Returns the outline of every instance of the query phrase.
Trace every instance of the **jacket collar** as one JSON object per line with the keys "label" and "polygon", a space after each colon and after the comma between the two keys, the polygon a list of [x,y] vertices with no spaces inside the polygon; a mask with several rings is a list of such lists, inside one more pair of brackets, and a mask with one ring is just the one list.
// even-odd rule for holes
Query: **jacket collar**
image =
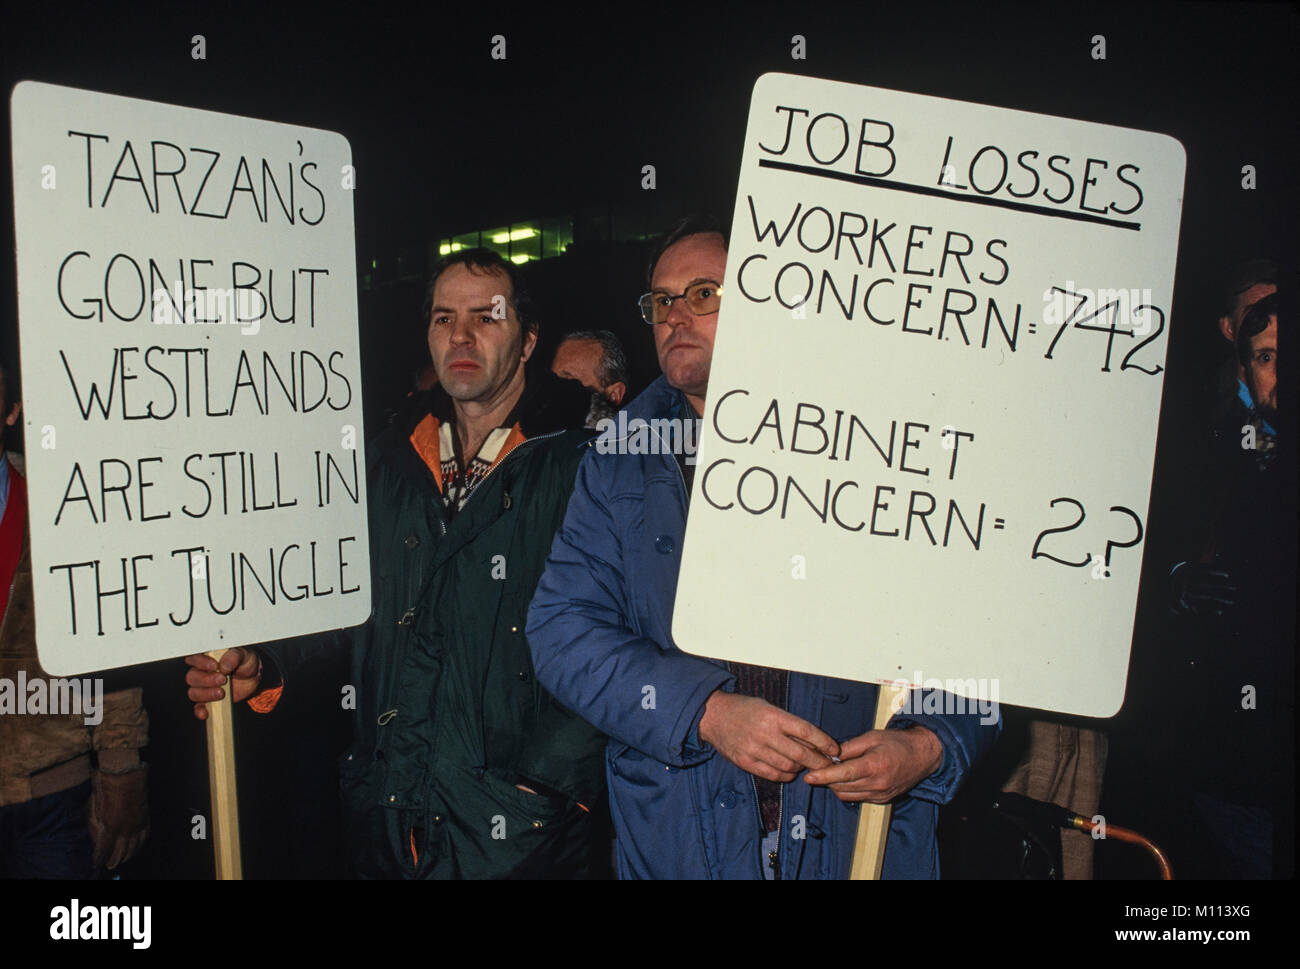
{"label": "jacket collar", "polygon": [[693,414],[682,392],[669,384],[665,376],[660,375],[637,397],[626,408],[628,419],[639,418],[647,420],[654,418],[663,418],[671,416],[675,410],[686,407],[685,413]]}
{"label": "jacket collar", "polygon": [[[524,392],[502,425],[508,427],[518,424],[525,438],[571,429],[582,430],[590,402],[590,394],[574,381],[560,380],[548,371],[540,370],[536,372],[526,372]],[[438,387],[412,396],[389,427],[378,437],[376,450],[403,448],[414,430],[427,416],[432,415],[441,423],[454,422],[454,403],[442,387]]]}

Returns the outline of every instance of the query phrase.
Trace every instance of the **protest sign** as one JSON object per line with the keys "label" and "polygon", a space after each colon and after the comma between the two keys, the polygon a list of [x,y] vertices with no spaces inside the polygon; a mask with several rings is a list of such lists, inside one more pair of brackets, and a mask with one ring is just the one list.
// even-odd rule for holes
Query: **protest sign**
{"label": "protest sign", "polygon": [[38,652],[46,672],[63,676],[353,625],[366,619],[370,606],[350,146],[336,133],[25,81],[12,92],[13,161],[23,402]]}
{"label": "protest sign", "polygon": [[705,655],[856,680],[939,686],[958,694],[1089,716],[1112,716],[1122,704],[1142,557],[1169,328],[1185,164],[1183,147],[1165,135],[811,78],[769,73],[757,81],[752,98],[674,620],[674,638],[683,649]]}

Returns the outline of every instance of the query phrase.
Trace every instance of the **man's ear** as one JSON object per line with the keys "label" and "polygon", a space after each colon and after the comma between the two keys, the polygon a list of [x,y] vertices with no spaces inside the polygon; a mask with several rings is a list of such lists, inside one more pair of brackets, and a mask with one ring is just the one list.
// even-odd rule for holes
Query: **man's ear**
{"label": "man's ear", "polygon": [[525,328],[524,335],[521,360],[525,362],[530,358],[537,344],[539,332],[537,328]]}
{"label": "man's ear", "polygon": [[626,383],[619,381],[613,383],[606,387],[604,393],[614,404],[621,405],[627,391]]}
{"label": "man's ear", "polygon": [[1219,326],[1220,332],[1224,339],[1231,343],[1235,343],[1235,335],[1233,325],[1232,317],[1228,315],[1223,315],[1219,317]]}
{"label": "man's ear", "polygon": [[13,426],[18,419],[21,408],[21,402],[15,402],[7,415],[5,415],[4,422],[6,426]]}

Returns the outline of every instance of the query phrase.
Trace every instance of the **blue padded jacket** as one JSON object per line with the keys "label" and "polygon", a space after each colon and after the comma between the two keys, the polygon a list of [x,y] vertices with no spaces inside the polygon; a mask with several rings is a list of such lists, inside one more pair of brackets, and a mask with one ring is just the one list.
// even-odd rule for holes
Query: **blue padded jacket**
{"label": "blue padded jacket", "polygon": [[[544,688],[611,738],[606,753],[606,773],[616,834],[619,875],[624,878],[763,878],[761,829],[754,779],[697,737],[706,700],[715,689],[734,690],[734,678],[723,663],[682,652],[673,644],[671,625],[687,512],[687,490],[675,457],[669,453],[602,453],[593,440],[578,470],[575,488],[529,611],[526,631],[537,674]],[[895,802],[882,870],[885,878],[938,878],[936,827],[939,806],[951,799],[971,767],[995,742],[1002,721],[983,723],[976,712],[954,714],[896,713],[888,727],[924,726],[935,732],[944,749],[942,767]],[[847,879],[859,812],[825,788],[807,785],[801,776],[783,786],[778,866],[782,878]],[[871,730],[877,693],[876,685],[791,673],[786,708],[842,742]],[[661,377],[627,407],[628,423],[681,413],[681,395]],[[919,690],[908,710],[952,709],[926,702]]]}

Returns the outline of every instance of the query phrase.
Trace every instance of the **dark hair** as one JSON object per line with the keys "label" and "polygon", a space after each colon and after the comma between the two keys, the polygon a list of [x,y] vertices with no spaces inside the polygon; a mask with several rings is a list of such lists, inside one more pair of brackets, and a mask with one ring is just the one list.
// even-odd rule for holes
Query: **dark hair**
{"label": "dark hair", "polygon": [[1279,313],[1280,297],[1279,293],[1273,293],[1253,304],[1244,315],[1237,334],[1236,347],[1238,359],[1244,368],[1249,366],[1252,355],[1250,345],[1251,339],[1267,328],[1270,318],[1277,316],[1279,320],[1279,329],[1282,324],[1281,317]]}
{"label": "dark hair", "polygon": [[659,241],[649,261],[646,276],[647,291],[653,287],[653,274],[659,260],[667,249],[682,239],[697,234],[721,234],[725,249],[729,244],[729,228],[710,213],[692,213],[679,220]]}
{"label": "dark hair", "polygon": [[617,382],[629,383],[628,359],[622,343],[615,334],[607,330],[592,330],[590,331],[578,331],[567,334],[561,339],[561,344],[575,340],[584,340],[598,343],[602,350],[600,363],[597,368],[597,375],[603,388]]}
{"label": "dark hair", "polygon": [[1220,295],[1220,315],[1231,316],[1235,310],[1238,297],[1253,286],[1261,284],[1276,284],[1278,279],[1278,269],[1274,260],[1263,258],[1254,258],[1236,264],[1230,268],[1223,278]]}
{"label": "dark hair", "polygon": [[457,251],[440,258],[432,268],[427,286],[423,308],[423,322],[427,326],[432,308],[434,291],[437,281],[443,273],[454,266],[465,265],[471,272],[480,273],[503,272],[511,283],[511,303],[522,325],[522,331],[540,331],[540,323],[533,303],[516,265],[495,252],[485,248],[470,248]]}

